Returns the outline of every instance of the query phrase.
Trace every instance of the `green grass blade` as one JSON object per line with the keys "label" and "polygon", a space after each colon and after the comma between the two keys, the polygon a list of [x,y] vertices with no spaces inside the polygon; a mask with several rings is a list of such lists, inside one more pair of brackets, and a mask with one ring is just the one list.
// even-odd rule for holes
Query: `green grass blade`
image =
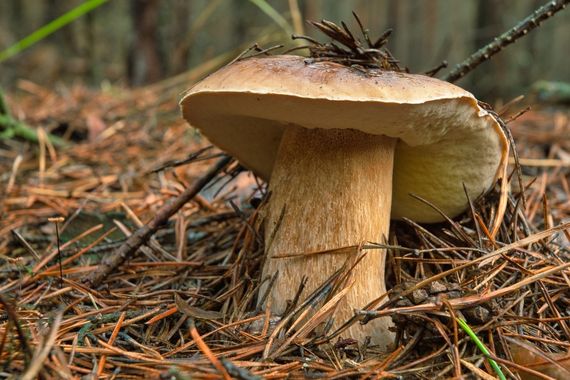
{"label": "green grass blade", "polygon": [[[31,142],[37,143],[39,141],[37,131],[31,127],[6,115],[0,115],[0,140],[6,139],[10,139],[14,137],[19,137]],[[57,136],[50,134],[46,134],[52,144],[58,147],[62,147],[68,145],[67,141]]]}
{"label": "green grass blade", "polygon": [[250,0],[250,2],[254,4],[262,11],[268,16],[284,30],[287,34],[291,35],[293,32],[293,28],[283,16],[278,12],[268,3],[264,0]]}
{"label": "green grass blade", "polygon": [[459,325],[471,339],[483,354],[486,356],[489,363],[499,378],[501,380],[506,380],[506,378],[497,362],[490,358],[490,353],[484,344],[477,336],[475,333],[463,319],[457,318],[455,319]]}
{"label": "green grass blade", "polygon": [[0,86],[0,115],[5,115],[9,117],[11,117],[11,113],[6,102],[2,88]]}
{"label": "green grass blade", "polygon": [[0,52],[0,63],[8,59],[24,50],[30,46],[40,41],[78,18],[108,1],[109,0],[88,0],[74,8],[61,16],[50,22],[8,48]]}

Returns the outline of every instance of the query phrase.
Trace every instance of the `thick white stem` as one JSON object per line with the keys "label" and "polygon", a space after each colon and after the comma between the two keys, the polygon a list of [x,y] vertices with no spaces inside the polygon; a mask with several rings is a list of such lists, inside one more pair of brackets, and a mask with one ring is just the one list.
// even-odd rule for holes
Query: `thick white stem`
{"label": "thick white stem", "polygon": [[[283,314],[289,300],[293,299],[304,276],[308,278],[301,300],[316,289],[348,260],[356,260],[356,253],[343,253],[321,254],[290,258],[270,258],[276,255],[326,250],[359,244],[365,241],[382,242],[388,235],[391,204],[393,162],[395,139],[382,136],[374,136],[353,130],[337,130],[309,129],[289,125],[282,140],[270,182],[271,195],[266,211],[265,237],[267,248],[267,258],[263,271],[264,276],[271,276],[278,271],[279,275],[270,293],[272,313]],[[354,308],[361,308],[385,292],[385,252],[381,250],[371,250],[352,272],[353,285],[335,312],[335,328],[354,315]],[[392,343],[393,335],[388,329],[391,324],[390,319],[377,319],[363,326],[357,323],[342,336],[361,340],[369,334],[375,344],[384,345]]]}

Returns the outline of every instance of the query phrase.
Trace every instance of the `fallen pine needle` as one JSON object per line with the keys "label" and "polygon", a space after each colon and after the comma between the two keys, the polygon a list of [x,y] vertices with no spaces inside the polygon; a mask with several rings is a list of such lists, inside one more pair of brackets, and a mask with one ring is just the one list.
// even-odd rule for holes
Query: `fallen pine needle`
{"label": "fallen pine needle", "polygon": [[224,380],[231,380],[231,378],[227,372],[225,368],[218,358],[215,356],[207,345],[203,340],[197,330],[193,321],[191,319],[190,334],[196,343],[196,344],[200,350],[212,364],[220,373],[223,376]]}
{"label": "fallen pine needle", "polygon": [[165,318],[178,312],[178,308],[175,306],[159,314],[152,318],[144,324],[150,325],[155,323]]}

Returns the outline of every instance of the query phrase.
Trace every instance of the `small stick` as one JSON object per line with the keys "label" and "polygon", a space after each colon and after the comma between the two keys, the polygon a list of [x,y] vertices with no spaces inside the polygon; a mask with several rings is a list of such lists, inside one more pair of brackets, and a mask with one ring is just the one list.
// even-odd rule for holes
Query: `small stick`
{"label": "small stick", "polygon": [[48,218],[48,221],[51,222],[55,223],[56,230],[57,248],[59,265],[60,279],[60,288],[63,288],[63,276],[61,252],[60,244],[59,223],[64,221],[64,217],[56,217],[54,218]]}
{"label": "small stick", "polygon": [[16,238],[21,245],[25,248],[27,252],[33,255],[37,260],[41,260],[40,256],[34,249],[25,239],[22,235],[15,230],[11,230],[12,235]]}
{"label": "small stick", "polygon": [[144,174],[151,174],[166,170],[167,169],[191,163],[208,159],[219,156],[224,154],[217,154],[213,156],[203,156],[205,153],[213,148],[213,145],[209,145],[196,151],[192,153],[185,159],[168,161],[160,166],[149,171]]}
{"label": "small stick", "polygon": [[232,157],[226,156],[220,160],[202,177],[192,186],[188,188],[176,198],[161,208],[150,222],[146,225],[140,228],[134,233],[111,255],[102,262],[99,267],[86,281],[93,286],[98,286],[111,272],[134,254],[142,245],[146,243],[155,232],[173,215],[185,204],[191,200],[196,195],[221,171],[232,161]]}
{"label": "small stick", "polygon": [[455,82],[463,77],[482,63],[488,60],[494,55],[501,51],[505,47],[513,43],[520,38],[524,36],[529,32],[539,26],[541,22],[551,17],[560,10],[564,9],[570,0],[553,0],[539,8],[511,29],[493,40],[493,41],[476,52],[460,64],[456,65],[454,69],[441,79],[451,82]]}
{"label": "small stick", "polygon": [[426,72],[423,74],[431,77],[433,77],[441,70],[448,67],[448,62],[445,60],[444,60],[436,67]]}

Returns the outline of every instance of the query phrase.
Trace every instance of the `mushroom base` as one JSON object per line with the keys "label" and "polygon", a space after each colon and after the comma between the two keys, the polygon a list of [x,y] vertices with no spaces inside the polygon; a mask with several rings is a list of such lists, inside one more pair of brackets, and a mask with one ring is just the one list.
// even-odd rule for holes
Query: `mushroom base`
{"label": "mushroom base", "polygon": [[[396,139],[380,136],[375,136],[354,130],[325,129],[308,129],[296,126],[288,126],[283,136],[270,182],[271,195],[265,210],[265,240],[267,257],[263,270],[264,278],[279,273],[269,295],[271,310],[274,314],[282,314],[286,309],[289,301],[294,298],[305,276],[307,280],[300,298],[300,303],[346,263],[351,267],[359,256],[357,249],[340,250],[332,253],[314,253],[349,246],[356,246],[366,241],[383,242],[388,235],[391,206],[393,161]],[[340,291],[349,286],[345,295],[335,307],[333,329],[337,328],[354,315],[354,309],[362,308],[385,292],[385,250],[369,250],[364,257],[350,272],[350,277],[335,290]],[[393,342],[393,333],[387,329],[392,325],[390,318],[380,318],[363,325],[356,323],[340,335],[363,341],[366,336],[371,336],[372,343],[385,346]],[[305,255],[286,258],[271,258],[275,256],[301,253]],[[264,294],[267,288],[267,282],[259,293]]]}

